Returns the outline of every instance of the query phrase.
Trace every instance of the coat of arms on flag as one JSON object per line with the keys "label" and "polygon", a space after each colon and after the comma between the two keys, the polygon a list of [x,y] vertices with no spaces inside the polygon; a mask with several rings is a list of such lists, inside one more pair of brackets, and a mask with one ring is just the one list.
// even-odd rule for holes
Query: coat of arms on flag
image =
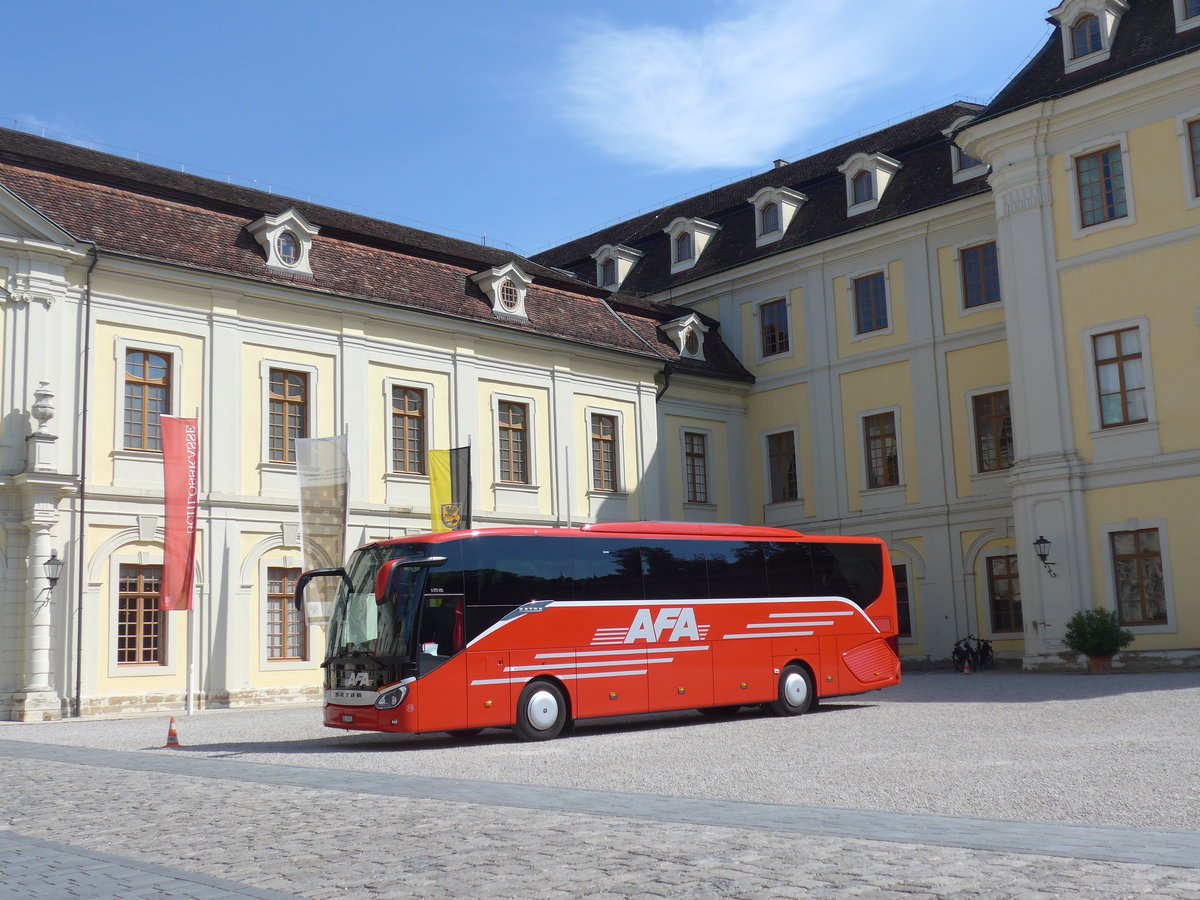
{"label": "coat of arms on flag", "polygon": [[462,507],[458,504],[441,504],[441,520],[443,525],[450,530],[457,530],[462,523]]}
{"label": "coat of arms on flag", "polygon": [[436,532],[471,529],[471,507],[470,446],[447,450],[431,450],[428,454],[431,502],[430,507],[431,529]]}

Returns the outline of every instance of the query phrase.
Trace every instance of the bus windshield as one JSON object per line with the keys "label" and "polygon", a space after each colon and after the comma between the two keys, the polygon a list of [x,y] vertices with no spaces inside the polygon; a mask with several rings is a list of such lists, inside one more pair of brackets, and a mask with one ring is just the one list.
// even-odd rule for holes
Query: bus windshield
{"label": "bus windshield", "polygon": [[398,566],[391,583],[395,591],[389,591],[385,602],[377,604],[375,596],[375,579],[380,567],[390,559],[425,557],[427,547],[415,544],[364,547],[353,555],[347,567],[347,577],[342,581],[329,625],[326,658],[374,657],[380,660],[408,658],[411,654],[409,646],[415,610],[415,592],[424,573],[423,568]]}

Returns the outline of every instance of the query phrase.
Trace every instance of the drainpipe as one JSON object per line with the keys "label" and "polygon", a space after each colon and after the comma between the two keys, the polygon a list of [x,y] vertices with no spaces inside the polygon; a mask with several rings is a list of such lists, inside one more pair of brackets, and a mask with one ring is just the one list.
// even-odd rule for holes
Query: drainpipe
{"label": "drainpipe", "polygon": [[81,718],[82,660],[83,634],[83,602],[85,578],[85,547],[86,541],[85,520],[87,472],[88,401],[89,393],[91,352],[90,339],[92,287],[92,274],[99,260],[98,245],[94,242],[85,242],[91,244],[92,260],[86,273],[83,306],[84,321],[80,401],[79,502],[78,506],[76,560],[76,575],[78,596],[76,614],[76,641],[74,715]]}

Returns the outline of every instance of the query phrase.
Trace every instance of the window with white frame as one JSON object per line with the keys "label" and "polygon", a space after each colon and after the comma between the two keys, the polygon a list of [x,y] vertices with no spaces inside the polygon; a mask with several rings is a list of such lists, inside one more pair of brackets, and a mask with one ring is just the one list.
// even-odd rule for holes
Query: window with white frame
{"label": "window with white frame", "polygon": [[772,234],[780,230],[780,216],[779,205],[773,201],[765,204],[759,211],[759,235],[765,235]]}
{"label": "window with white frame", "polygon": [[165,659],[167,615],[159,610],[162,585],[163,565],[120,564],[119,571],[116,647],[118,665],[162,665]]}
{"label": "window with white frame", "polygon": [[592,485],[593,491],[614,492],[619,490],[618,467],[618,417],[612,414],[592,413],[590,419]]}
{"label": "window with white frame", "polygon": [[959,256],[963,304],[964,309],[973,309],[989,304],[999,302],[1001,298],[997,251],[996,243],[994,241],[960,249]]}
{"label": "window with white frame", "polygon": [[[1190,190],[1190,199],[1194,200],[1200,197],[1200,119],[1195,119],[1186,123],[1184,131],[1185,135],[1185,151],[1186,167],[1190,176],[1188,186]],[[1196,0],[1199,4],[1200,0]]]}
{"label": "window with white frame", "polygon": [[1147,385],[1142,346],[1142,328],[1135,326],[1090,335],[1100,422],[1101,428],[1112,428],[1148,421]]}
{"label": "window with white frame", "polygon": [[874,489],[900,485],[899,450],[896,417],[893,411],[862,416],[867,489]]}
{"label": "window with white frame", "polygon": [[783,298],[761,304],[758,309],[761,341],[761,356],[766,357],[787,353],[790,349],[790,340],[787,301]]}
{"label": "window with white frame", "polygon": [[889,329],[889,320],[885,273],[878,272],[852,279],[852,286],[855,333],[859,335]]}
{"label": "window with white frame", "polygon": [[755,209],[756,230],[756,248],[781,240],[798,210],[807,202],[808,198],[805,194],[783,187],[764,187],[747,200]]}
{"label": "window with white frame", "polygon": [[1200,0],[1173,0],[1177,33],[1193,28],[1200,27]]}
{"label": "window with white frame", "polygon": [[986,569],[991,631],[994,634],[1018,634],[1023,632],[1020,582],[1017,556],[1013,554],[986,557]]}
{"label": "window with white frame", "polygon": [[616,260],[609,258],[600,263],[600,275],[599,282],[601,287],[607,287],[615,285],[617,281],[616,270]]}
{"label": "window with white frame", "polygon": [[1086,14],[1077,20],[1070,29],[1071,41],[1071,55],[1074,60],[1102,50],[1101,30],[1100,21],[1096,15]]}
{"label": "window with white frame", "polygon": [[523,484],[530,484],[529,449],[530,445],[529,422],[529,404],[503,400],[497,402],[497,433],[498,465],[497,480],[504,483]]}
{"label": "window with white frame", "polygon": [[426,451],[427,413],[426,392],[419,388],[395,384],[391,388],[392,434],[392,472],[399,474],[426,475]]}
{"label": "window with white frame", "polygon": [[1158,626],[1168,623],[1168,599],[1159,527],[1150,527],[1108,532],[1116,605],[1121,624],[1127,626]]}
{"label": "window with white frame", "polygon": [[1049,11],[1052,21],[1057,23],[1062,38],[1064,71],[1068,73],[1108,60],[1121,18],[1129,8],[1128,0],[1064,0],[1059,6]]}
{"label": "window with white frame", "polygon": [[269,662],[304,660],[307,656],[307,627],[301,611],[296,608],[293,600],[297,581],[302,569],[276,566],[267,567],[267,600],[266,655]]}
{"label": "window with white frame", "polygon": [[309,437],[310,411],[309,373],[278,368],[270,368],[268,375],[268,462],[294,465],[297,461],[295,443],[297,439]]}
{"label": "window with white frame", "polygon": [[770,503],[780,503],[799,499],[799,487],[795,436],[792,430],[766,435],[769,493]]}
{"label": "window with white frame", "polygon": [[596,263],[596,279],[599,286],[615,290],[619,288],[638,260],[643,256],[641,252],[623,245],[606,245],[597,249],[592,256]]}
{"label": "window with white frame", "polygon": [[1004,470],[1012,467],[1014,462],[1014,445],[1008,390],[973,395],[972,400],[977,472],[981,474]]}
{"label": "window with white frame", "polygon": [[130,450],[162,452],[161,416],[171,414],[172,382],[172,355],[167,353],[131,348],[126,350],[125,361],[123,420],[123,449]]}
{"label": "window with white frame", "polygon": [[670,236],[671,256],[671,274],[682,272],[694,266],[715,234],[722,229],[720,225],[698,217],[682,217],[676,217],[663,231]]}
{"label": "window with white frame", "polygon": [[686,501],[693,503],[709,503],[707,445],[707,435],[699,432],[684,432],[684,449]]}
{"label": "window with white frame", "polygon": [[903,166],[899,161],[880,153],[860,153],[855,154],[837,168],[846,178],[847,214],[853,215],[874,210],[884,195],[891,180]]}
{"label": "window with white frame", "polygon": [[1128,212],[1126,198],[1124,165],[1120,146],[1112,146],[1075,158],[1076,183],[1078,194],[1080,220],[1083,227],[1089,227],[1127,216]]}

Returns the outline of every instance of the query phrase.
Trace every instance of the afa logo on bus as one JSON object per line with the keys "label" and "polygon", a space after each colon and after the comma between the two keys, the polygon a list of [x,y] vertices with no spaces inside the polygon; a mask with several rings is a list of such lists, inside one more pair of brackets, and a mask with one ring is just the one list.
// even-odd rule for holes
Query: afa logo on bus
{"label": "afa logo on bus", "polygon": [[624,638],[624,643],[635,643],[639,641],[654,642],[665,640],[671,642],[686,640],[703,640],[701,630],[706,634],[708,630],[708,625],[698,626],[693,608],[661,608],[656,616],[652,616],[651,610],[643,608],[638,610],[631,625]]}

